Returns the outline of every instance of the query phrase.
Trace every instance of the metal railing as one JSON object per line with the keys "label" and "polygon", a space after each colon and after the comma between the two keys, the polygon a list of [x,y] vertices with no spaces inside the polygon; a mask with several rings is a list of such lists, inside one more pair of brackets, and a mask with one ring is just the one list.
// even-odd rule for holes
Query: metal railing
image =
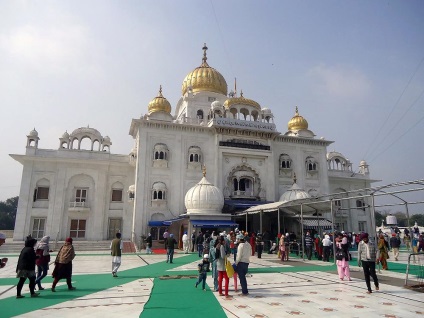
{"label": "metal railing", "polygon": [[[411,280],[409,276],[416,278],[414,279],[413,280],[418,283],[416,285],[420,286],[424,286],[424,252],[419,252],[421,253],[410,253],[408,259],[405,281],[405,286],[409,285],[408,284],[408,280]],[[414,267],[412,270],[410,265],[411,261],[411,257],[413,258]]]}
{"label": "metal railing", "polygon": [[89,206],[88,202],[79,202],[73,201],[75,202],[69,202],[69,207],[72,208],[88,208]]}

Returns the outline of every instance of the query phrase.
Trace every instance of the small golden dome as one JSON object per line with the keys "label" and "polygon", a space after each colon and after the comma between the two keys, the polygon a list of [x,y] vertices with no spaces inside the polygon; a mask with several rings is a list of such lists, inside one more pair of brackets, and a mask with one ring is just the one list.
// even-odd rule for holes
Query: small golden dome
{"label": "small golden dome", "polygon": [[149,115],[155,112],[159,112],[160,111],[165,112],[170,114],[171,112],[171,106],[169,102],[162,94],[162,87],[160,86],[159,92],[158,96],[153,99],[149,104],[148,107],[148,111]]}
{"label": "small golden dome", "polygon": [[288,129],[289,131],[293,131],[305,129],[308,129],[308,123],[306,119],[299,115],[298,111],[298,107],[296,105],[295,116],[289,121],[288,125]]}
{"label": "small golden dome", "polygon": [[227,84],[223,76],[215,69],[209,66],[207,62],[206,51],[208,49],[205,44],[203,48],[204,52],[201,66],[198,67],[188,74],[185,78],[182,85],[182,96],[191,88],[193,93],[201,91],[208,91],[222,94],[227,96]]}
{"label": "small golden dome", "polygon": [[246,105],[251,106],[255,108],[260,111],[261,110],[261,106],[256,102],[254,100],[248,99],[243,97],[243,93],[241,90],[240,97],[235,97],[227,99],[224,103],[224,107],[227,109],[228,109],[233,105]]}

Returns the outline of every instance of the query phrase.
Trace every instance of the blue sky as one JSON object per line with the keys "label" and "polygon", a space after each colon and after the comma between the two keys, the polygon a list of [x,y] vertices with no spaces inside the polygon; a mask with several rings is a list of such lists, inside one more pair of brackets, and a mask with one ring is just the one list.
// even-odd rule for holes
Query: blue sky
{"label": "blue sky", "polygon": [[222,73],[231,88],[236,76],[238,90],[242,89],[246,98],[251,98],[274,112],[278,131],[284,133],[297,105],[301,114],[308,120],[310,129],[319,137],[336,141],[327,149],[341,152],[352,161],[355,171],[362,158],[369,163],[372,178],[384,180],[380,184],[424,178],[421,160],[424,156],[422,139],[424,127],[424,1],[215,1],[209,0],[145,1],[22,1],[0,1],[0,106],[2,111],[0,130],[2,136],[0,144],[0,201],[19,194],[22,166],[9,157],[9,153],[24,154],[27,134],[35,127],[41,137],[39,148],[58,149],[61,134],[89,124],[112,139],[112,153],[129,153],[134,143],[128,133],[131,120],[147,112],[147,105],[157,94],[159,85],[163,85],[163,93],[175,110],[184,77],[201,63],[203,42],[208,44],[208,63]]}

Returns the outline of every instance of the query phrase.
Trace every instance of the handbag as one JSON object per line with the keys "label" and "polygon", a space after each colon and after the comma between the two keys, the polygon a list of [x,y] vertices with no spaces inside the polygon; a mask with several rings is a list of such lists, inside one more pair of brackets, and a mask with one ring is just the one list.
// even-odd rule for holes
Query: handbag
{"label": "handbag", "polygon": [[335,254],[336,260],[343,260],[343,259],[345,256],[344,252],[342,251],[344,250],[340,250],[336,251],[336,256]]}
{"label": "handbag", "polygon": [[230,262],[229,262],[227,258],[225,258],[225,266],[226,272],[228,277],[231,278],[234,276],[234,269]]}

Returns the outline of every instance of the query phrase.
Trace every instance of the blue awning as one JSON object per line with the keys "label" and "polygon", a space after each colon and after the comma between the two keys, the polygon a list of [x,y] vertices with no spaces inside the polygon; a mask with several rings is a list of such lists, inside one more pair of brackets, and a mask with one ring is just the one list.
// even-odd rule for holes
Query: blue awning
{"label": "blue awning", "polygon": [[262,205],[262,204],[271,203],[271,201],[262,201],[242,200],[226,200],[225,199],[224,204],[232,207],[238,209],[245,209],[249,208],[253,206]]}
{"label": "blue awning", "polygon": [[150,221],[148,222],[148,226],[154,227],[163,226],[169,226],[174,222],[179,221],[187,217],[183,216],[181,216],[173,219],[161,221]]}
{"label": "blue awning", "polygon": [[148,226],[155,227],[162,226],[166,226],[170,224],[165,224],[166,221],[149,221],[148,224]]}
{"label": "blue awning", "polygon": [[234,221],[224,220],[190,220],[191,224],[195,227],[215,228],[218,227],[234,227],[238,226],[238,223],[232,222]]}

